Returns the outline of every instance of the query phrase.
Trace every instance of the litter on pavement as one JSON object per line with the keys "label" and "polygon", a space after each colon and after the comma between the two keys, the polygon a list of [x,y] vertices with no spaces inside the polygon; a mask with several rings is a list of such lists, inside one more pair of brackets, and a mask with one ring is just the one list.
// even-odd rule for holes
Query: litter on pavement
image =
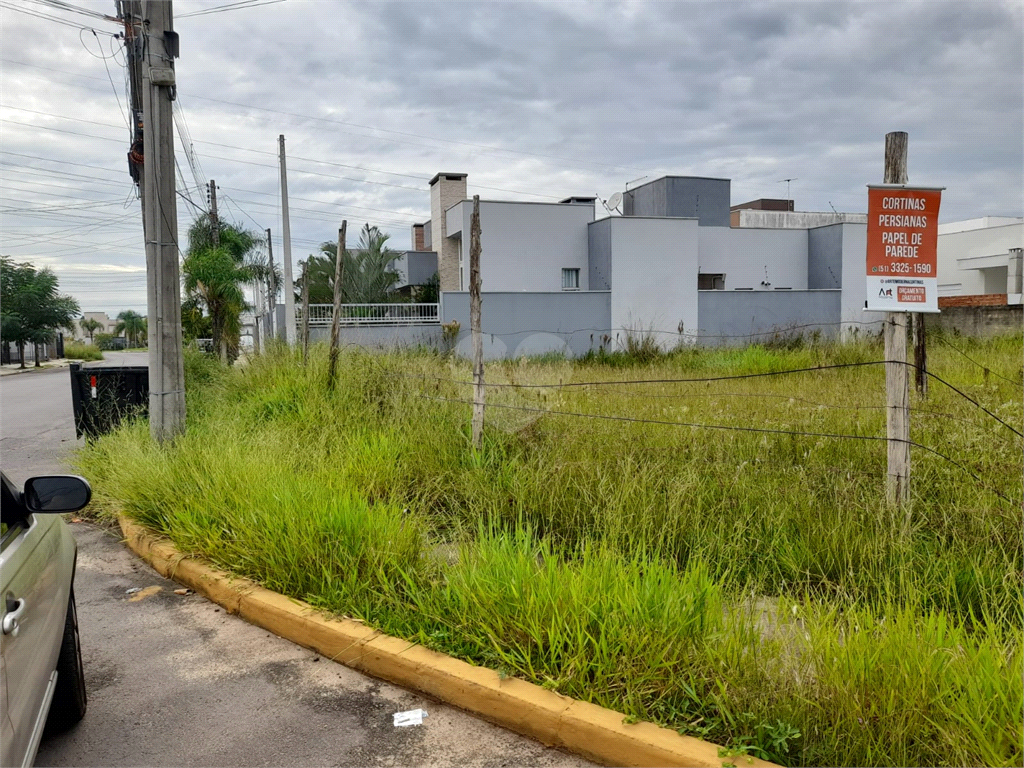
{"label": "litter on pavement", "polygon": [[403,727],[422,724],[424,718],[428,714],[425,710],[419,709],[409,711],[394,713],[393,717],[394,721],[394,727]]}

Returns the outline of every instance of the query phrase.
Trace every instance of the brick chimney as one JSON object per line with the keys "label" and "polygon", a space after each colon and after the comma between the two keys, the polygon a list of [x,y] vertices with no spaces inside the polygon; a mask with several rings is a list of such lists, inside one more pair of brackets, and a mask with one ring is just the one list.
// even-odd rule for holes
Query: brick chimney
{"label": "brick chimney", "polygon": [[433,249],[438,254],[438,265],[441,291],[456,291],[461,289],[459,275],[459,243],[447,239],[447,233],[445,211],[454,204],[466,199],[467,189],[467,174],[455,173],[437,173],[430,182],[431,200],[431,237]]}
{"label": "brick chimney", "polygon": [[412,250],[417,251],[425,251],[424,230],[424,224],[420,223],[418,224],[413,224],[411,230],[411,242]]}

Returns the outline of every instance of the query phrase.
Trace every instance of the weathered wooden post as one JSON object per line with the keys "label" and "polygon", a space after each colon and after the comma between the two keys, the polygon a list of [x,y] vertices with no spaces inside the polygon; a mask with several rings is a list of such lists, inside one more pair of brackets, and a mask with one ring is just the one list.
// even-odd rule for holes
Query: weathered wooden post
{"label": "weathered wooden post", "polygon": [[[910,449],[909,380],[906,363],[907,359],[907,342],[906,311],[891,311],[886,313],[884,333],[887,409],[888,464],[886,494],[888,503],[901,505],[909,501]],[[883,183],[888,184],[907,184],[908,133],[900,131],[885,134],[885,162]]]}
{"label": "weathered wooden post", "polygon": [[471,221],[470,258],[470,318],[473,355],[473,402],[472,437],[474,449],[480,450],[482,446],[485,404],[485,392],[481,319],[480,234],[479,195],[473,197],[473,207]]}
{"label": "weathered wooden post", "polygon": [[308,263],[309,259],[303,262],[302,269],[302,280],[303,284],[302,293],[302,330],[303,362],[305,365],[308,361],[309,333],[309,294]]}
{"label": "weathered wooden post", "polygon": [[333,305],[328,376],[328,389],[333,390],[335,383],[337,360],[339,352],[340,320],[343,274],[343,264],[346,238],[347,220],[343,220],[342,224],[339,230],[336,258],[333,297]]}

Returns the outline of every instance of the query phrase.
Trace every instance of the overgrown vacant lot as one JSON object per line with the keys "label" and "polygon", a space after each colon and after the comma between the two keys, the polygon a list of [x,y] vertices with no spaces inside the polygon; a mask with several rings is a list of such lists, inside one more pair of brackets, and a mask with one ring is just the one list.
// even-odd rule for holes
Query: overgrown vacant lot
{"label": "overgrown vacant lot", "polygon": [[[909,516],[884,504],[885,442],[828,435],[884,437],[884,366],[864,365],[749,378],[722,377],[883,360],[879,342],[683,352],[646,361],[614,356],[587,361],[536,360],[489,364],[488,383],[542,386],[489,387],[485,447],[477,454],[469,443],[469,364],[425,353],[381,355],[344,351],[337,391],[326,391],[326,350],[314,349],[308,366],[280,349],[228,371],[203,358],[189,358],[189,431],[171,447],[154,446],[144,424],[131,425],[85,450],[79,459],[104,511],[120,510],[166,534],[180,547],[289,595],[507,674],[726,745],[734,756],[745,752],[792,765],[1019,765],[1022,761],[1022,438],[962,396],[933,379],[927,401],[912,394],[912,439],[963,466],[915,446]],[[1023,417],[1020,335],[982,343],[957,339],[929,344],[929,368],[1019,431]],[[816,434],[708,429],[694,424]]]}

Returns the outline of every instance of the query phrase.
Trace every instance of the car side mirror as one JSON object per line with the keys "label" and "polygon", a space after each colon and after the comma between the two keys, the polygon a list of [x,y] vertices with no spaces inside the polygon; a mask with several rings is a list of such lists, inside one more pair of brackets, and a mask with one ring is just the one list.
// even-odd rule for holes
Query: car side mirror
{"label": "car side mirror", "polygon": [[72,475],[36,476],[26,481],[22,501],[26,511],[34,513],[54,513],[73,512],[84,508],[91,499],[91,487],[84,478]]}

